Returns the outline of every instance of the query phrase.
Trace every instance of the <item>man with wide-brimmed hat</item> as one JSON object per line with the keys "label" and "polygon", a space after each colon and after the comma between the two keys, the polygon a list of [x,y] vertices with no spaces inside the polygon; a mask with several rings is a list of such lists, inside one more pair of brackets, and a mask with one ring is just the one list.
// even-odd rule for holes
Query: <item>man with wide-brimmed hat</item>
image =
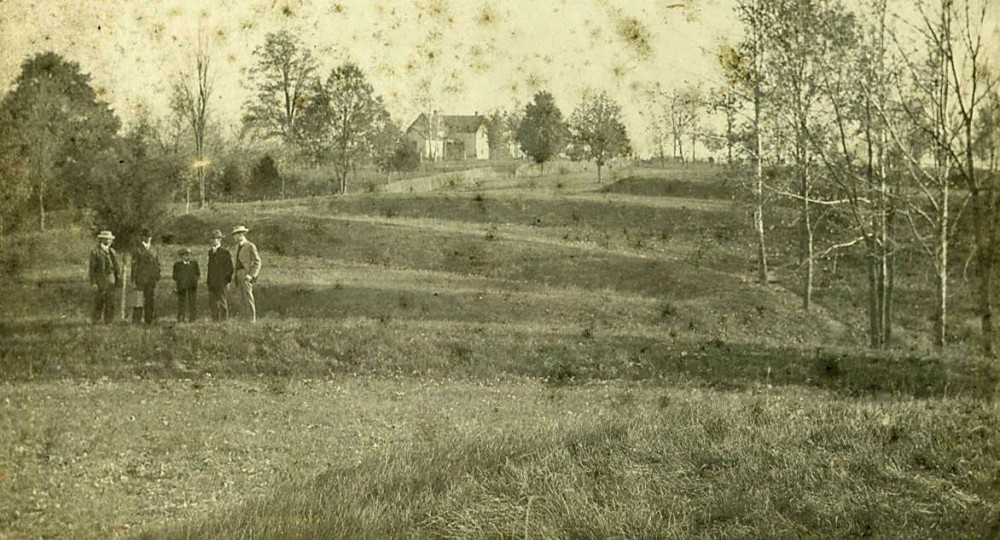
{"label": "man with wide-brimmed hat", "polygon": [[230,252],[220,244],[224,234],[219,230],[215,230],[208,236],[212,244],[208,251],[207,284],[210,310],[213,320],[220,321],[228,318],[228,304],[226,296],[228,286],[233,277],[234,268]]}
{"label": "man with wide-brimmed hat", "polygon": [[196,299],[197,284],[200,277],[200,271],[197,261],[192,260],[192,249],[184,247],[180,252],[181,259],[174,264],[172,275],[176,285],[178,299],[177,322],[184,322],[185,318],[190,322],[194,322],[197,318]]}
{"label": "man with wide-brimmed hat", "polygon": [[155,287],[161,276],[161,266],[157,251],[151,244],[152,234],[149,228],[142,228],[139,234],[139,242],[132,254],[132,280],[137,292],[137,297],[141,298],[141,303],[137,302],[133,307],[132,322],[138,323],[143,321],[147,324],[151,324],[155,317]]}
{"label": "man with wide-brimmed hat", "polygon": [[116,302],[116,291],[122,284],[122,271],[117,252],[110,246],[115,237],[110,230],[101,230],[97,236],[98,244],[90,253],[88,277],[90,282],[96,289],[92,320],[96,324],[102,322],[108,324],[114,321]]}
{"label": "man with wide-brimmed hat", "polygon": [[246,234],[250,230],[244,226],[240,225],[232,229],[232,235],[237,247],[235,265],[235,284],[239,299],[238,306],[241,317],[252,322],[256,321],[256,309],[253,291],[253,286],[257,279],[261,268],[261,258],[255,245],[246,239]]}

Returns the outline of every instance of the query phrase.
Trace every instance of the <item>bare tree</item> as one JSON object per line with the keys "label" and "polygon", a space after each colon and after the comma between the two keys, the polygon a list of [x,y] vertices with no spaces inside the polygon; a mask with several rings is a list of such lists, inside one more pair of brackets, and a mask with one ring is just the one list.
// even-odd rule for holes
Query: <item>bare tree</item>
{"label": "bare tree", "polygon": [[[197,50],[195,56],[195,79],[193,89],[184,75],[179,76],[174,86],[171,106],[177,116],[184,119],[190,127],[193,138],[195,161],[193,165],[197,179],[199,193],[198,208],[204,207],[206,200],[206,169],[209,164],[205,155],[205,142],[209,111],[209,102],[212,91],[212,84],[209,74],[210,62],[207,39],[203,39],[199,31]],[[185,188],[186,198],[186,211],[190,211],[190,182]]]}
{"label": "bare tree", "polygon": [[[824,66],[819,75],[821,112],[832,121],[808,127],[807,135],[833,184],[849,220],[857,234],[856,238],[841,243],[837,246],[863,245],[868,283],[869,345],[874,348],[886,348],[891,338],[894,271],[894,221],[896,201],[899,190],[889,152],[888,122],[896,119],[888,117],[888,90],[895,72],[887,63],[887,5],[885,0],[872,0],[860,7],[867,20],[864,24],[840,24],[840,40],[832,44],[820,60]],[[832,131],[822,124],[833,125]]]}
{"label": "bare tree", "polygon": [[[946,343],[948,284],[948,249],[956,216],[951,215],[952,177],[957,176],[966,190],[968,199],[959,206],[971,213],[973,236],[971,259],[975,261],[975,296],[981,324],[981,351],[988,356],[994,356],[994,331],[992,321],[993,268],[997,239],[995,223],[997,210],[995,181],[981,171],[976,159],[977,124],[995,84],[987,70],[983,46],[984,25],[986,21],[987,3],[974,0],[941,0],[930,5],[923,3],[917,5],[922,18],[915,29],[923,42],[916,52],[902,39],[896,38],[897,46],[910,74],[912,97],[902,96],[902,107],[918,134],[911,140],[897,130],[892,133],[894,141],[908,157],[910,176],[923,194],[931,211],[915,212],[933,227],[935,269],[938,285],[935,341],[940,347]],[[921,159],[927,151],[933,157],[933,168],[926,167]]]}
{"label": "bare tree", "polygon": [[670,93],[663,96],[674,150],[673,156],[684,160],[683,140],[685,136],[693,133],[699,118],[702,102],[700,89],[697,85],[689,84],[681,88],[675,89]]}
{"label": "bare tree", "polygon": [[812,303],[814,273],[816,216],[813,205],[826,203],[814,191],[817,178],[817,157],[810,141],[811,130],[818,129],[818,103],[821,75],[827,63],[825,57],[841,47],[836,44],[850,34],[851,19],[840,4],[829,0],[774,0],[762,4],[763,35],[769,55],[764,63],[765,72],[772,79],[769,90],[774,103],[773,118],[790,132],[791,136],[789,147],[796,192],[793,196],[800,205],[799,220],[799,264],[804,270],[802,288],[803,310],[809,310]]}
{"label": "bare tree", "polygon": [[754,162],[755,180],[753,187],[754,201],[754,226],[757,243],[757,279],[760,284],[767,284],[768,278],[764,216],[765,201],[764,184],[764,152],[763,117],[765,101],[765,60],[766,44],[764,38],[764,30],[765,20],[762,0],[739,0],[736,8],[738,17],[747,28],[747,37],[736,48],[724,46],[719,51],[718,58],[724,73],[728,90],[752,106],[751,139],[747,149]]}

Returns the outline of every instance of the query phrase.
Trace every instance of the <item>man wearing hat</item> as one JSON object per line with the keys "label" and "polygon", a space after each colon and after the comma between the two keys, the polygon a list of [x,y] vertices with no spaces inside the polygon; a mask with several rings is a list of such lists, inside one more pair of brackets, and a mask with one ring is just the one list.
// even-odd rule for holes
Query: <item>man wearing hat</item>
{"label": "man wearing hat", "polygon": [[110,230],[103,230],[97,235],[98,245],[91,251],[88,274],[90,283],[96,287],[95,299],[92,320],[96,324],[102,321],[106,324],[113,323],[116,305],[115,298],[117,289],[122,283],[122,272],[117,253],[111,246],[114,237]]}
{"label": "man wearing hat", "polygon": [[194,322],[197,316],[196,303],[196,293],[200,272],[197,261],[192,260],[192,252],[190,248],[183,248],[180,253],[181,260],[176,262],[173,267],[173,279],[176,284],[178,299],[178,307],[177,318],[178,322],[184,322],[185,318],[190,322]]}
{"label": "man wearing hat", "polygon": [[212,245],[208,251],[207,282],[210,309],[213,320],[218,321],[228,319],[228,305],[226,295],[228,285],[232,280],[234,269],[231,253],[221,245],[222,232],[218,230],[213,230],[210,236]]}
{"label": "man wearing hat", "polygon": [[233,229],[232,235],[237,246],[235,266],[235,282],[239,297],[239,310],[243,318],[255,323],[256,317],[255,301],[253,293],[253,285],[256,281],[261,267],[261,260],[256,246],[247,240],[245,234],[250,231],[245,226],[239,225]]}
{"label": "man wearing hat", "polygon": [[155,287],[161,275],[160,261],[156,250],[152,247],[151,242],[152,235],[150,229],[144,227],[140,232],[139,238],[140,242],[133,253],[132,260],[132,273],[133,283],[142,300],[141,304],[137,303],[133,310],[132,323],[138,323],[144,320],[146,324],[151,324],[155,316]]}

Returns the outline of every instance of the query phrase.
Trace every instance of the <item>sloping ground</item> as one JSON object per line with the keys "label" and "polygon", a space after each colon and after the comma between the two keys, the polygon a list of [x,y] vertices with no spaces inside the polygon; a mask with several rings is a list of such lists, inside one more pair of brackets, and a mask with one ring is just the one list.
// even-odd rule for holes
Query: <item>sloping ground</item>
{"label": "sloping ground", "polygon": [[0,375],[7,396],[0,409],[0,460],[0,536],[106,537],[147,528],[153,537],[529,536],[646,537],[742,535],[748,537],[908,536],[987,536],[996,532],[997,365],[986,361],[915,353],[864,354],[841,313],[800,312],[798,297],[781,287],[748,285],[752,247],[740,208],[719,199],[606,193],[590,177],[570,174],[538,179],[495,179],[427,194],[379,194],[234,205],[180,217],[165,232],[164,265],[183,244],[203,252],[205,232],[247,222],[265,260],[257,292],[262,316],[258,324],[169,324],[175,306],[167,278],[160,285],[161,322],[151,328],[89,326],[85,268],[90,236],[73,230],[21,238],[0,257],[19,277],[0,281]]}

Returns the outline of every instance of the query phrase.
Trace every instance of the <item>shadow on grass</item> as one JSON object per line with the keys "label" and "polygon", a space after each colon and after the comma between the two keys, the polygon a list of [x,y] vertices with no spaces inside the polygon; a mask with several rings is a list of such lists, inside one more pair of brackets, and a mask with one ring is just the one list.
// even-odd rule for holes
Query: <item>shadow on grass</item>
{"label": "shadow on grass", "polygon": [[998,367],[988,360],[861,352],[849,350],[804,349],[728,343],[716,340],[703,343],[630,336],[530,331],[474,324],[432,324],[403,320],[342,319],[336,320],[265,321],[254,325],[206,322],[183,325],[156,325],[151,328],[90,326],[49,327],[48,333],[8,333],[0,346],[0,379],[11,380],[125,378],[192,378],[206,375],[236,377],[250,376],[327,377],[345,373],[384,376],[411,375],[484,379],[511,376],[538,378],[553,386],[577,384],[589,380],[633,380],[765,392],[769,386],[794,385],[827,389],[846,396],[896,394],[917,397],[965,395],[994,398],[998,384]]}

